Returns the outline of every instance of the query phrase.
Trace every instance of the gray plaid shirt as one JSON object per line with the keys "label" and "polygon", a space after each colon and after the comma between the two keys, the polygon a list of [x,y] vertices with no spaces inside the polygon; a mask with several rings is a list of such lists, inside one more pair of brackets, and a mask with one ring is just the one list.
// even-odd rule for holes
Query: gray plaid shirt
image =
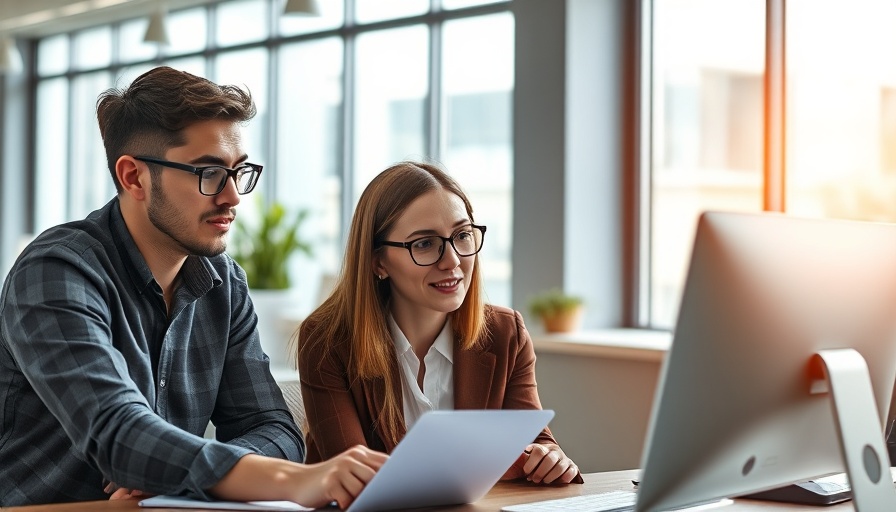
{"label": "gray plaid shirt", "polygon": [[[212,258],[189,257],[180,272],[181,284],[174,298],[169,320],[160,288],[125,226],[117,198],[85,219],[52,228],[40,235],[17,260],[4,283],[0,300],[0,506],[103,499],[105,481],[153,493],[203,496],[243,456],[252,452],[295,461],[303,461],[305,445],[269,369],[269,361],[262,351],[244,273],[226,253]],[[216,425],[217,441],[202,438],[209,419]]]}

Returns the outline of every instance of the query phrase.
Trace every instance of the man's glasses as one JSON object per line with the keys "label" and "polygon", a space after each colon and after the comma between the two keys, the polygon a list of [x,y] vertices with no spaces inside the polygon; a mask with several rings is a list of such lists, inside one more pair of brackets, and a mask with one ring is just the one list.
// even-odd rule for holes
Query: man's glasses
{"label": "man's glasses", "polygon": [[443,257],[446,241],[450,244],[459,256],[464,257],[472,256],[478,253],[482,247],[486,226],[473,225],[471,224],[449,237],[443,237],[435,235],[420,238],[407,242],[379,241],[374,247],[389,246],[406,248],[415,264],[422,266],[429,266],[437,263]]}
{"label": "man's glasses", "polygon": [[135,159],[160,165],[165,167],[182,170],[196,175],[199,179],[199,190],[202,195],[213,196],[219,194],[224,188],[228,178],[233,178],[239,195],[250,193],[254,189],[263,168],[260,164],[244,163],[233,169],[216,165],[198,167],[159,159],[147,156],[134,156]]}

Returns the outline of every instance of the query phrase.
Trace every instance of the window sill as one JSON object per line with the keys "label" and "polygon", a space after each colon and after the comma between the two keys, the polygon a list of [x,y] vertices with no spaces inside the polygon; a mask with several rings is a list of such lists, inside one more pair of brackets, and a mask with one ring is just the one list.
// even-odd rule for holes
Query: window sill
{"label": "window sill", "polygon": [[670,348],[673,333],[665,331],[619,328],[582,331],[558,334],[530,333],[536,353],[565,354],[642,361],[661,362]]}

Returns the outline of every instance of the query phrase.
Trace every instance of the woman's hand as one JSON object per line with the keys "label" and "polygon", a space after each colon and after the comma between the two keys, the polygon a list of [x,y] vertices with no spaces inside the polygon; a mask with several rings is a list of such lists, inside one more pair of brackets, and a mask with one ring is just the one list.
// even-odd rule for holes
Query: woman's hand
{"label": "woman's hand", "polygon": [[579,472],[578,468],[572,460],[566,456],[560,447],[555,444],[530,444],[524,452],[504,475],[501,480],[525,478],[533,483],[554,484],[566,484],[571,483]]}

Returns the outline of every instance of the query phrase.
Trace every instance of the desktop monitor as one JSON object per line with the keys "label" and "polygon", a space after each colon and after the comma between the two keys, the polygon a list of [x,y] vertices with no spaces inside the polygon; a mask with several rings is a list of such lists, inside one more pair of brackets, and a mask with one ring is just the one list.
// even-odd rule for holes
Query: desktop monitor
{"label": "desktop monitor", "polygon": [[887,510],[896,510],[896,501],[883,434],[896,376],[896,224],[796,218],[782,214],[706,212],[699,219],[691,259],[671,347],[663,363],[644,448],[636,511],[666,510],[766,490],[838,472],[848,473],[857,510],[868,509],[868,503],[887,503]]}

